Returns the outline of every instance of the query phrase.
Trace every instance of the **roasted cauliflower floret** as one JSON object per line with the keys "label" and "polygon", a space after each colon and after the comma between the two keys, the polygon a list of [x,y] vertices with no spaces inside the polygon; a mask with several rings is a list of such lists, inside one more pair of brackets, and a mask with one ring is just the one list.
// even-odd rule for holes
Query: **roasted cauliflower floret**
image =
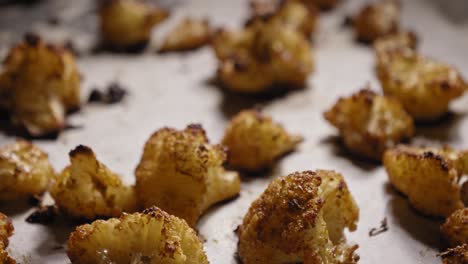
{"label": "roasted cauliflower floret", "polygon": [[123,212],[132,212],[137,210],[137,203],[134,188],[123,184],[119,176],[110,171],[105,165],[99,162],[91,149],[85,146],[80,145],[69,153],[71,164],[63,170],[56,180],[51,189],[51,194],[54,199],[56,204],[61,211],[74,218],[94,219],[100,217],[113,217],[118,216]]}
{"label": "roasted cauliflower floret", "polygon": [[191,50],[199,48],[209,43],[211,39],[211,28],[208,20],[186,18],[172,30],[169,33],[166,37],[162,46],[160,50],[161,52],[182,51]]}
{"label": "roasted cauliflower floret", "polygon": [[464,244],[468,244],[468,208],[464,208],[456,211],[447,218],[445,222],[441,227],[442,234],[450,246],[455,247]]}
{"label": "roasted cauliflower floret", "polygon": [[384,93],[396,97],[403,105],[408,112],[418,121],[429,121],[437,119],[444,115],[448,110],[450,102],[454,99],[461,96],[467,89],[467,85],[465,81],[458,71],[454,67],[422,56],[410,49],[394,49],[383,52],[377,52],[377,74],[382,86]]}
{"label": "roasted cauliflower floret", "polygon": [[208,263],[203,247],[194,230],[190,228],[184,220],[168,214],[155,206],[140,213],[128,214],[123,214],[119,219],[113,218],[106,221],[98,220],[90,224],[80,226],[69,236],[67,253],[72,263],[76,264],[101,263],[112,263],[117,264],[140,263],[157,264],[161,263],[174,264],[197,264]]}
{"label": "roasted cauliflower floret", "polygon": [[386,149],[395,145],[400,142],[412,137],[414,130],[414,126],[412,118],[407,114],[400,103],[391,97],[381,96],[370,90],[365,89],[356,93],[349,97],[339,99],[331,109],[324,113],[324,117],[333,125],[338,129],[345,145],[351,152],[370,159],[377,160],[381,160],[383,154]]}
{"label": "roasted cauliflower floret", "polygon": [[452,213],[464,206],[461,199],[460,190],[458,183],[463,174],[468,174],[468,168],[467,163],[468,157],[466,153],[454,150],[447,147],[442,149],[410,147],[408,146],[400,145],[392,149],[387,150],[384,155],[383,162],[389,178],[390,183],[398,190],[407,196],[410,203],[413,207],[424,214],[436,216],[447,217]]}
{"label": "roasted cauliflower floret", "polygon": [[0,264],[16,264],[16,263],[8,254],[5,250],[9,243],[8,242],[9,237],[13,234],[14,229],[12,224],[9,218],[5,215],[1,213],[0,214]]}
{"label": "roasted cauliflower floret", "polygon": [[238,230],[239,240],[239,256],[244,264],[257,263],[356,263],[359,257],[353,253],[358,246],[346,246],[343,231],[345,227],[354,232],[359,215],[359,210],[341,175],[335,172],[320,170],[316,172],[312,171],[298,172],[274,180],[257,200],[253,202]]}
{"label": "roasted cauliflower floret", "polygon": [[353,25],[356,36],[358,40],[368,43],[372,43],[376,39],[396,33],[399,29],[400,9],[400,3],[396,0],[380,0],[375,3],[369,4],[364,7],[353,19]]}
{"label": "roasted cauliflower floret", "polygon": [[278,3],[274,3],[271,1],[252,1],[251,4],[252,16],[246,24],[252,23],[259,19],[269,20],[269,23],[278,23],[296,30],[303,33],[306,38],[309,38],[310,36],[315,30],[318,20],[318,12],[314,4],[304,0],[285,0]]}
{"label": "roasted cauliflower floret", "polygon": [[31,197],[35,195],[39,195],[45,192],[49,187],[51,182],[55,176],[54,171],[48,159],[48,155],[40,149],[29,142],[20,140],[16,142],[0,148],[0,200],[11,200]]}
{"label": "roasted cauliflower floret", "polygon": [[468,244],[463,244],[463,245],[452,248],[441,254],[440,255],[443,259],[443,264],[464,264],[468,263]]}
{"label": "roasted cauliflower floret", "polygon": [[273,19],[256,19],[239,32],[220,31],[214,36],[213,45],[216,55],[219,59],[218,78],[226,87],[234,91],[244,93],[267,93],[275,86],[279,86],[291,88],[304,86],[309,74],[313,69],[312,53],[310,44],[303,34],[296,29],[277,22]]}
{"label": "roasted cauliflower floret", "polygon": [[103,42],[108,46],[115,49],[128,50],[133,50],[145,45],[150,40],[152,28],[167,18],[169,14],[167,11],[139,0],[105,0],[100,10],[100,26]]}
{"label": "roasted cauliflower floret", "polygon": [[271,167],[279,157],[293,150],[302,140],[302,136],[291,135],[279,124],[275,123],[270,116],[263,115],[259,110],[245,110],[236,115],[230,122],[226,130],[222,144],[228,147],[228,164],[233,167],[252,172],[260,171]]}
{"label": "roasted cauliflower floret", "polygon": [[80,82],[81,78],[76,65],[74,56],[67,50],[61,47],[44,43],[36,35],[26,34],[24,42],[19,44],[12,48],[4,63],[3,71],[0,75],[0,86],[1,106],[9,112],[13,124],[25,128],[32,136],[39,136],[60,131],[65,127],[65,115],[67,111],[77,109],[80,104]]}
{"label": "roasted cauliflower floret", "polygon": [[403,31],[393,34],[383,37],[379,38],[375,41],[373,45],[377,58],[381,58],[381,56],[386,56],[386,54],[390,54],[395,51],[408,49],[412,50],[416,50],[418,43],[418,39],[415,33],[410,31]]}
{"label": "roasted cauliflower floret", "polygon": [[226,158],[224,150],[220,145],[210,145],[202,127],[198,125],[191,125],[181,131],[169,128],[160,129],[153,134],[146,143],[142,157],[136,169],[136,190],[140,201],[145,208],[155,205],[175,216],[185,219],[190,226],[194,227],[198,219],[208,207],[218,202],[238,195],[240,188],[240,180],[237,173],[225,171],[222,165]]}

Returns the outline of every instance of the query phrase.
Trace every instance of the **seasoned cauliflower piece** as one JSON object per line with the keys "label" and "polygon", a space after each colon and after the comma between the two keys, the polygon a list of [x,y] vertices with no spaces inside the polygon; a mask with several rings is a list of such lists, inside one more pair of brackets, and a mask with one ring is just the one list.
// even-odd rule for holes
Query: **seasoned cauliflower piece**
{"label": "seasoned cauliflower piece", "polygon": [[458,182],[462,175],[468,173],[468,168],[467,163],[468,157],[465,153],[454,150],[447,147],[443,149],[425,148],[413,147],[400,145],[392,149],[387,150],[384,155],[383,162],[389,178],[390,183],[398,190],[407,196],[410,203],[413,207],[424,214],[436,216],[447,217],[452,213],[458,209],[463,208],[463,203],[461,199],[460,189]]}
{"label": "seasoned cauliflower piece", "polygon": [[246,24],[252,23],[259,19],[266,19],[270,21],[269,23],[278,23],[296,30],[303,33],[306,38],[309,38],[310,36],[315,30],[318,20],[318,12],[315,5],[304,0],[285,0],[278,3],[259,1],[255,1],[251,2],[252,16]]}
{"label": "seasoned cauliflower piece", "polygon": [[48,159],[48,155],[40,149],[29,142],[21,140],[5,146],[0,149],[0,200],[12,200],[31,197],[35,195],[39,195],[45,192],[49,187],[51,182],[55,176],[54,171]]}
{"label": "seasoned cauliflower piece", "polygon": [[377,52],[377,74],[385,94],[394,96],[400,101],[408,112],[416,121],[429,121],[437,119],[444,115],[448,111],[449,103],[454,99],[461,96],[467,89],[468,87],[465,81],[458,71],[454,67],[422,56],[410,49],[395,49],[382,52]]}
{"label": "seasoned cauliflower piece", "polygon": [[4,63],[3,71],[0,75],[0,105],[10,113],[12,124],[23,127],[33,136],[38,136],[61,131],[65,126],[65,116],[67,112],[78,108],[80,104],[80,77],[73,54],[62,47],[45,44],[38,36],[27,34],[24,42],[17,45],[11,49]]}
{"label": "seasoned cauliflower piece", "polygon": [[358,246],[346,246],[343,231],[345,227],[354,232],[359,215],[359,210],[343,179],[342,175],[332,171],[317,170],[313,171],[298,172],[274,180],[257,200],[253,202],[238,230],[239,240],[239,255],[243,263],[267,263],[272,264],[279,263],[357,263],[358,257],[354,252]]}
{"label": "seasoned cauliflower piece", "polygon": [[225,171],[222,165],[226,158],[224,150],[220,145],[210,145],[202,127],[198,125],[191,125],[181,131],[169,128],[160,129],[153,134],[146,143],[142,157],[136,169],[136,190],[140,201],[145,208],[155,205],[166,211],[187,221],[190,226],[194,227],[198,219],[208,207],[218,202],[238,195],[240,188],[240,180],[237,173]]}
{"label": "seasoned cauliflower piece", "polygon": [[236,115],[230,122],[226,130],[222,144],[228,147],[228,164],[236,168],[252,172],[260,171],[271,167],[279,157],[293,150],[302,140],[302,136],[291,135],[279,124],[275,123],[270,116],[263,115],[259,110],[245,110]]}
{"label": "seasoned cauliflower piece", "polygon": [[468,263],[468,244],[463,244],[463,245],[452,248],[441,254],[440,254],[443,259],[443,264],[464,264]]}
{"label": "seasoned cauliflower piece", "polygon": [[137,50],[146,45],[150,39],[152,28],[164,20],[169,16],[169,12],[139,0],[105,0],[100,10],[100,26],[103,42],[110,47],[119,50]]}
{"label": "seasoned cauliflower piece", "polygon": [[63,170],[57,178],[50,191],[59,209],[74,218],[94,219],[100,217],[113,217],[118,216],[123,212],[132,212],[137,210],[136,196],[133,187],[125,186],[122,182],[119,176],[110,171],[106,166],[98,161],[92,150],[88,147],[80,145],[69,153],[71,164]]}
{"label": "seasoned cauliflower piece", "polygon": [[189,227],[185,221],[169,214],[156,207],[151,207],[142,213],[124,214],[119,218],[113,218],[106,221],[98,220],[90,224],[80,226],[69,236],[67,254],[73,264],[104,263],[122,264],[137,263],[157,264],[161,263],[174,264],[199,264],[208,263],[202,244],[193,229]]}
{"label": "seasoned cauliflower piece", "polygon": [[464,244],[468,244],[468,208],[464,208],[456,211],[449,216],[441,227],[442,234],[451,247],[455,247]]}
{"label": "seasoned cauliflower piece", "polygon": [[234,91],[244,93],[265,93],[270,91],[276,86],[292,88],[304,86],[309,74],[313,69],[312,53],[310,44],[303,34],[293,27],[276,22],[274,16],[270,19],[256,19],[249,23],[241,32],[231,32],[222,30],[215,34],[212,45],[219,60],[218,78],[226,87]]}
{"label": "seasoned cauliflower piece", "polygon": [[8,241],[9,237],[13,234],[14,229],[12,224],[10,220],[7,216],[1,213],[0,214],[0,264],[16,264],[16,261],[11,258],[5,250],[8,245]]}
{"label": "seasoned cauliflower piece", "polygon": [[410,31],[404,31],[393,34],[383,37],[379,38],[375,41],[373,45],[377,58],[381,58],[381,56],[386,56],[386,54],[390,54],[396,50],[406,50],[404,49],[416,50],[418,43],[418,39],[415,33]]}
{"label": "seasoned cauliflower piece", "polygon": [[199,48],[209,43],[211,38],[211,28],[208,20],[204,20],[187,18],[175,27],[166,37],[162,46],[160,50],[161,52],[182,51],[191,50]]}
{"label": "seasoned cauliflower piece", "polygon": [[333,107],[324,113],[324,117],[339,130],[341,136],[345,146],[353,153],[371,159],[380,161],[385,150],[411,137],[414,133],[414,126],[412,118],[408,115],[398,101],[390,97],[377,95],[374,91],[363,89],[349,97],[339,99]]}
{"label": "seasoned cauliflower piece", "polygon": [[400,3],[396,0],[380,0],[375,3],[366,5],[353,19],[353,25],[356,36],[358,40],[368,43],[372,43],[376,39],[396,33],[399,29],[400,9]]}

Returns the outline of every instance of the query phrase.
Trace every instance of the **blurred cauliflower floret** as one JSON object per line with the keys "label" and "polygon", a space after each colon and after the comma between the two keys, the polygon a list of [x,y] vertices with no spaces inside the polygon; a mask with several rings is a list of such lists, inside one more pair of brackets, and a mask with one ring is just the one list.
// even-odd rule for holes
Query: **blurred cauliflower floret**
{"label": "blurred cauliflower floret", "polygon": [[29,142],[20,140],[16,142],[0,148],[0,200],[11,200],[30,197],[44,193],[49,187],[51,182],[55,176],[54,171],[48,159],[48,155],[40,149]]}
{"label": "blurred cauliflower floret", "polygon": [[305,86],[308,75],[313,71],[313,63],[312,52],[310,44],[303,34],[293,27],[278,23],[274,15],[273,17],[253,20],[242,30],[237,32],[221,30],[215,34],[212,45],[219,61],[218,78],[226,87],[236,92],[249,93],[267,93],[275,86],[292,88]]}
{"label": "blurred cauliflower floret", "polygon": [[449,244],[450,246],[454,247],[465,244],[468,244],[468,208],[464,208],[458,210],[453,213],[446,219],[445,223],[441,226],[441,230],[443,235],[445,239]]}
{"label": "blurred cauliflower floret", "polygon": [[353,253],[358,246],[347,246],[343,232],[345,227],[354,232],[359,215],[359,210],[341,175],[335,172],[319,170],[296,173],[275,179],[258,199],[253,202],[238,231],[239,239],[239,255],[244,264],[257,263],[267,263],[272,264],[279,263],[356,263],[359,257]]}
{"label": "blurred cauliflower floret", "polygon": [[443,264],[464,264],[468,263],[468,244],[463,244],[463,245],[452,248],[441,254],[440,254],[443,259]]}
{"label": "blurred cauliflower floret", "polygon": [[167,18],[169,14],[167,11],[140,0],[105,0],[100,10],[100,21],[102,38],[105,44],[111,48],[123,50],[136,50],[146,45],[150,39],[152,28]]}
{"label": "blurred cauliflower floret", "polygon": [[251,4],[252,16],[247,23],[248,24],[252,23],[257,20],[269,20],[269,23],[277,23],[291,28],[303,33],[306,38],[309,38],[311,34],[315,31],[316,25],[318,21],[318,12],[315,5],[304,0],[285,0],[278,3],[271,1],[252,1]]}
{"label": "blurred cauliflower floret", "polygon": [[15,260],[12,259],[5,250],[9,243],[8,242],[9,237],[13,234],[14,229],[12,224],[9,218],[5,215],[1,213],[0,214],[0,263],[3,264],[16,264]]}
{"label": "blurred cauliflower floret", "polygon": [[379,56],[386,56],[386,54],[390,54],[397,50],[403,50],[405,49],[416,50],[418,43],[418,39],[415,33],[410,31],[403,31],[383,37],[376,40],[373,45],[377,58],[382,58]]}
{"label": "blurred cauliflower floret", "polygon": [[155,206],[140,213],[128,214],[123,214],[119,219],[113,218],[106,221],[98,220],[90,224],[80,226],[69,236],[67,253],[72,263],[76,264],[105,263],[121,264],[138,263],[157,264],[161,263],[174,264],[199,264],[208,263],[203,247],[196,234],[187,224],[184,220],[168,214]]}
{"label": "blurred cauliflower floret", "polygon": [[195,19],[187,18],[179,24],[172,30],[169,33],[166,37],[162,46],[160,50],[162,52],[179,51],[183,51],[195,49],[199,48],[209,43],[211,39],[211,28],[208,20]]}
{"label": "blurred cauliflower floret", "polygon": [[23,127],[33,136],[39,136],[60,131],[65,128],[65,116],[67,112],[79,108],[80,102],[80,77],[73,54],[62,47],[46,44],[35,35],[27,34],[24,42],[17,45],[11,49],[4,63],[3,71],[0,75],[0,106],[10,113],[13,124]]}
{"label": "blurred cauliflower floret", "polygon": [[210,145],[202,127],[198,125],[190,125],[183,131],[167,128],[160,129],[153,134],[145,144],[144,152],[135,172],[136,176],[136,191],[141,203],[145,208],[155,205],[166,211],[187,221],[190,226],[194,227],[198,219],[208,207],[220,201],[236,196],[240,190],[240,180],[237,173],[225,171],[222,165],[227,157],[221,145]]}
{"label": "blurred cauliflower floret", "polygon": [[399,29],[400,9],[400,3],[396,0],[380,0],[374,3],[366,5],[353,19],[353,25],[355,33],[358,40],[368,43],[372,43],[376,39],[396,33]]}
{"label": "blurred cauliflower floret", "polygon": [[228,164],[236,168],[252,172],[260,171],[268,168],[272,166],[278,158],[293,150],[302,141],[302,137],[294,135],[290,135],[281,125],[274,122],[270,116],[263,115],[259,110],[245,110],[236,115],[230,122],[226,130],[222,144],[228,147]]}
{"label": "blurred cauliflower floret", "polygon": [[71,164],[63,170],[57,178],[50,191],[59,209],[74,218],[94,219],[100,217],[109,217],[118,216],[123,212],[132,212],[137,210],[136,201],[136,196],[133,187],[124,185],[119,176],[110,171],[105,165],[99,162],[91,149],[85,146],[80,145],[69,153]]}
{"label": "blurred cauliflower floret", "polygon": [[391,49],[382,51],[377,50],[377,74],[382,86],[384,93],[396,97],[403,105],[410,115],[419,121],[429,121],[437,119],[444,115],[448,111],[449,103],[454,99],[461,96],[468,88],[466,82],[457,70],[451,66],[419,55],[416,51],[409,49]]}
{"label": "blurred cauliflower floret", "polygon": [[412,118],[405,111],[400,103],[396,100],[390,97],[379,95],[372,91],[367,89],[363,89],[349,97],[341,98],[336,103],[331,109],[324,113],[325,118],[338,129],[345,145],[351,152],[364,157],[375,160],[381,160],[383,154],[385,150],[411,137],[414,132],[414,126]]}
{"label": "blurred cauliflower floret", "polygon": [[436,216],[447,217],[458,209],[463,208],[463,203],[461,199],[460,188],[458,183],[463,174],[468,174],[468,153],[457,151],[446,147],[442,149],[413,147],[400,145],[392,149],[387,150],[384,155],[383,162],[389,178],[390,183],[398,190],[407,196],[411,205],[416,209],[424,214]]}

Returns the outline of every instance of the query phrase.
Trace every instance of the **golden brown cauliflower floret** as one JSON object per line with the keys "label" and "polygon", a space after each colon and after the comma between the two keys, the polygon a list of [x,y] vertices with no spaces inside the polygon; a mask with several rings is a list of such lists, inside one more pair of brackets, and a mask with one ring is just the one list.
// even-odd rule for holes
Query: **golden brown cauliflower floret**
{"label": "golden brown cauliflower floret", "polygon": [[236,168],[252,172],[260,171],[271,167],[278,158],[293,150],[302,141],[302,137],[294,135],[290,135],[281,125],[274,122],[271,117],[264,115],[258,110],[245,110],[236,115],[230,122],[226,130],[222,144],[228,147],[228,164]]}
{"label": "golden brown cauliflower floret", "polygon": [[4,63],[3,71],[0,75],[0,86],[1,106],[10,112],[12,124],[23,127],[33,136],[39,136],[60,131],[65,128],[65,116],[67,112],[78,108],[80,104],[80,76],[72,53],[61,47],[44,43],[36,35],[26,34],[24,42],[17,45],[12,49]]}
{"label": "golden brown cauliflower floret", "polygon": [[377,58],[382,58],[379,56],[383,56],[396,50],[406,50],[404,49],[416,50],[418,43],[418,39],[415,33],[410,31],[404,31],[393,34],[379,38],[375,41],[373,45]]}
{"label": "golden brown cauliflower floret", "polygon": [[315,31],[316,25],[318,21],[318,12],[315,5],[304,0],[287,0],[276,3],[269,1],[252,1],[251,4],[252,16],[246,24],[252,23],[259,19],[269,20],[269,23],[277,23],[294,29],[303,33],[306,38],[309,38],[311,34]]}
{"label": "golden brown cauliflower floret", "polygon": [[468,156],[462,152],[451,149],[447,147],[442,149],[410,147],[408,146],[400,145],[392,149],[387,150],[384,155],[383,162],[389,178],[390,183],[398,190],[407,196],[411,205],[416,209],[424,214],[436,216],[447,217],[452,213],[458,209],[463,208],[458,182],[462,175],[468,173],[468,168],[467,164]]}
{"label": "golden brown cauliflower floret", "polygon": [[412,118],[407,114],[400,103],[391,97],[381,96],[370,90],[365,89],[356,93],[349,97],[339,99],[331,109],[324,113],[325,118],[338,129],[345,145],[351,152],[370,159],[377,160],[381,160],[383,154],[386,149],[392,147],[398,143],[412,137],[414,130],[414,126]]}
{"label": "golden brown cauliflower floret", "polygon": [[145,144],[144,152],[135,172],[136,176],[136,190],[140,201],[145,208],[155,205],[175,216],[185,219],[190,226],[194,227],[198,219],[208,207],[218,202],[238,195],[240,188],[240,180],[237,173],[225,171],[222,165],[226,158],[224,150],[220,145],[210,145],[202,127],[198,125],[190,125],[183,131],[167,128],[160,129],[153,134]]}
{"label": "golden brown cauliflower floret", "polygon": [[464,208],[456,211],[447,218],[445,222],[441,227],[442,234],[451,247],[455,247],[464,244],[468,244],[468,208]]}
{"label": "golden brown cauliflower floret", "polygon": [[234,91],[244,93],[267,93],[275,86],[292,88],[304,86],[309,74],[313,69],[312,53],[310,44],[303,34],[293,27],[279,23],[273,18],[261,19],[254,19],[240,32],[231,32],[224,30],[219,31],[213,38],[213,47],[219,61],[218,78],[226,87]]}
{"label": "golden brown cauliflower floret", "polygon": [[20,140],[12,144],[0,148],[0,200],[12,200],[30,197],[44,193],[49,187],[51,182],[55,176],[54,171],[48,159],[48,155],[40,149],[29,142]]}
{"label": "golden brown cauliflower floret", "polygon": [[452,248],[441,254],[440,255],[443,259],[443,264],[464,264],[468,263],[468,244],[463,244],[463,245]]}
{"label": "golden brown cauliflower floret", "polygon": [[160,51],[163,52],[180,51],[184,51],[196,49],[201,47],[209,43],[211,39],[211,28],[208,20],[186,18],[171,31],[169,33],[166,37]]}
{"label": "golden brown cauliflower floret", "polygon": [[152,28],[167,18],[169,14],[167,11],[139,0],[105,0],[100,11],[100,21],[102,38],[105,44],[115,49],[128,50],[133,50],[145,45],[150,40]]}
{"label": "golden brown cauliflower floret", "polygon": [[67,253],[72,263],[76,264],[101,263],[126,264],[130,263],[167,264],[198,264],[209,263],[203,250],[203,246],[193,229],[189,227],[185,221],[177,217],[170,215],[156,207],[152,207],[140,213],[130,214],[123,214],[119,219],[113,218],[106,221],[98,220],[90,224],[80,226],[69,236]]}
{"label": "golden brown cauliflower floret", "polygon": [[353,25],[356,36],[358,40],[368,43],[372,43],[376,39],[396,33],[399,29],[400,9],[400,3],[396,0],[380,0],[375,3],[366,5],[353,19]]}
{"label": "golden brown cauliflower floret", "polygon": [[449,103],[454,99],[461,96],[467,89],[468,87],[465,81],[458,71],[454,67],[422,56],[410,49],[392,49],[389,50],[377,52],[377,74],[382,86],[384,93],[396,97],[403,105],[408,112],[416,121],[429,121],[437,119],[444,115],[448,111]]}
{"label": "golden brown cauliflower floret", "polygon": [[359,257],[353,253],[358,246],[346,246],[343,232],[345,227],[354,232],[359,215],[359,210],[341,175],[335,172],[319,170],[315,172],[311,171],[298,172],[274,180],[257,200],[253,202],[238,231],[239,239],[239,255],[244,264],[257,263],[303,263],[307,264],[318,263],[356,263]]}
{"label": "golden brown cauliflower floret", "polygon": [[12,224],[9,218],[5,215],[1,213],[0,214],[0,264],[16,264],[16,261],[11,258],[5,250],[9,243],[8,242],[9,237],[13,234],[14,229]]}
{"label": "golden brown cauliflower floret", "polygon": [[99,162],[91,149],[85,146],[80,145],[69,153],[71,164],[65,168],[57,178],[51,189],[51,194],[60,210],[72,217],[77,218],[94,219],[100,217],[113,217],[118,216],[123,212],[132,212],[137,210],[134,188],[123,184],[119,176],[110,171],[105,165]]}

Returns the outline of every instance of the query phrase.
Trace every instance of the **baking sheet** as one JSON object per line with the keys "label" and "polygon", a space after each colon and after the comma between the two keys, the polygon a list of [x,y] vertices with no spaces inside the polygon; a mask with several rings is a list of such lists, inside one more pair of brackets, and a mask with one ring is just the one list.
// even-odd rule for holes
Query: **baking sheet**
{"label": "baking sheet", "polygon": [[[336,142],[336,131],[323,120],[322,113],[341,95],[347,95],[368,83],[375,89],[379,89],[373,70],[373,54],[369,48],[355,43],[349,30],[341,27],[344,16],[356,10],[365,1],[346,1],[335,10],[321,15],[319,29],[315,39],[316,72],[310,77],[307,89],[290,93],[282,97],[269,100],[256,100],[225,93],[212,83],[217,63],[209,47],[191,53],[159,55],[151,51],[135,55],[120,55],[104,53],[80,57],[78,61],[84,80],[82,84],[82,97],[84,101],[92,87],[105,85],[112,81],[118,81],[129,89],[130,94],[123,103],[111,106],[87,105],[79,112],[69,117],[70,123],[83,128],[64,131],[57,140],[34,140],[37,144],[48,152],[52,163],[58,171],[68,164],[67,152],[80,143],[92,147],[99,159],[114,171],[122,175],[127,183],[134,183],[133,171],[140,158],[144,143],[152,132],[163,126],[181,128],[190,123],[202,123],[212,142],[220,142],[227,120],[238,111],[259,103],[264,105],[265,111],[284,124],[290,131],[302,134],[306,138],[297,151],[282,159],[271,173],[263,177],[250,178],[243,182],[240,198],[211,208],[198,222],[198,231],[205,241],[205,249],[211,263],[237,263],[235,257],[237,240],[234,231],[251,203],[273,178],[299,170],[332,169],[342,172],[360,208],[360,219],[357,232],[348,234],[348,240],[359,244],[360,263],[441,263],[435,255],[440,247],[439,220],[422,217],[410,208],[406,200],[388,185],[385,171],[381,166],[352,159]],[[48,39],[59,41],[71,38],[80,49],[88,49],[95,40],[95,17],[90,6],[93,1],[50,0],[38,6],[0,6],[0,54],[4,55],[9,45],[18,40],[25,31],[32,30],[39,31]],[[403,25],[416,31],[422,40],[421,52],[457,66],[464,76],[468,76],[468,24],[459,16],[454,20],[450,11],[462,8],[440,8],[441,2],[447,7],[458,3],[466,8],[464,1],[438,1],[410,0],[403,2]],[[15,229],[8,251],[21,263],[69,263],[63,246],[72,227],[67,223],[60,222],[50,226],[26,223],[25,219],[33,210],[26,203],[3,204],[0,209],[13,218]],[[240,26],[247,14],[247,1],[222,1],[218,0],[170,1],[163,3],[175,9],[170,20],[154,32],[155,45],[166,30],[184,16],[208,17],[216,25]],[[468,95],[454,103],[452,117],[438,124],[418,128],[417,142],[445,142],[460,148],[468,148]],[[378,227],[384,216],[388,221],[389,231],[369,238],[369,228]],[[49,25],[46,20],[57,15],[62,22],[60,26]],[[2,133],[0,137],[1,146],[15,139]]]}

